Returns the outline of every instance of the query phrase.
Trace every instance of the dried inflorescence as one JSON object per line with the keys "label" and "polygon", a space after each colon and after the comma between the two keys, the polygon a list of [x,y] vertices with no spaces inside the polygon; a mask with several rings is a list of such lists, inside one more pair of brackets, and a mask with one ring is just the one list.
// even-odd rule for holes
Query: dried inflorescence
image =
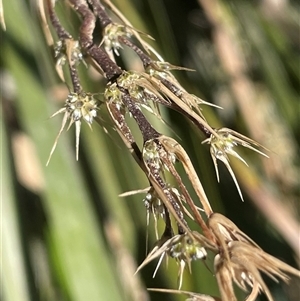
{"label": "dried inflorescence", "polygon": [[265,274],[276,281],[279,279],[284,281],[288,281],[287,273],[300,277],[300,272],[265,252],[231,221],[221,214],[215,213],[208,219],[208,225],[215,237],[216,243],[219,247],[219,251],[215,256],[214,263],[215,273],[223,300],[236,300],[233,286],[233,282],[239,286],[243,290],[250,293],[247,299],[248,301],[255,300],[258,294],[261,292],[265,293],[269,300],[273,300],[272,296],[261,275],[261,272]]}
{"label": "dried inflorescence", "polygon": [[[145,109],[163,121],[160,111],[160,105],[177,111],[190,120],[205,137],[203,143],[208,143],[218,178],[217,160],[223,161],[229,171],[242,198],[241,191],[229,162],[229,154],[246,164],[245,160],[236,151],[236,147],[240,145],[265,156],[259,144],[240,134],[227,128],[215,129],[207,122],[201,109],[201,105],[212,105],[185,90],[170,71],[187,69],[169,64],[142,38],[147,36],[136,30],[115,6],[108,0],[99,1],[69,0],[72,7],[82,19],[77,38],[73,38],[60,23],[54,9],[52,1],[46,1],[47,13],[58,38],[53,50],[57,61],[57,70],[62,80],[70,77],[72,89],[63,107],[51,116],[64,113],[62,125],[51,151],[50,158],[55,148],[59,137],[69,120],[69,127],[74,123],[76,128],[76,158],[78,159],[79,140],[81,121],[84,120],[90,127],[98,113],[101,102],[81,87],[80,78],[77,68],[83,58],[92,63],[107,81],[102,100],[105,104],[115,128],[149,181],[151,187],[141,191],[147,194],[143,200],[146,208],[148,226],[150,214],[154,217],[157,242],[137,271],[154,259],[160,258],[154,276],[164,257],[175,259],[179,266],[178,284],[181,288],[183,272],[186,267],[191,271],[191,261],[204,260],[209,252],[214,258],[214,271],[220,290],[222,300],[236,300],[233,283],[237,284],[241,289],[250,292],[247,300],[254,300],[260,292],[265,293],[270,301],[273,299],[262,277],[261,272],[274,279],[288,281],[287,273],[299,276],[299,272],[266,253],[231,221],[223,215],[214,212],[188,155],[182,146],[175,140],[156,131],[144,114]],[[140,58],[145,68],[142,72],[123,70],[116,64],[114,55],[120,55],[119,51],[124,45],[132,49]],[[126,113],[135,120],[140,130],[144,143],[140,149],[125,118]],[[193,199],[177,169],[181,164],[198,199]],[[94,42],[93,35],[97,18],[102,27],[103,37],[99,47]],[[191,292],[181,292],[188,296],[190,300],[219,300],[218,298]],[[162,218],[165,225],[162,235],[157,231],[157,218]],[[105,9],[109,10],[119,18],[120,22],[112,22]],[[192,220],[198,227],[198,231],[192,231],[187,220]],[[68,66],[69,77],[65,77],[62,66]],[[153,60],[151,54],[155,56]]]}

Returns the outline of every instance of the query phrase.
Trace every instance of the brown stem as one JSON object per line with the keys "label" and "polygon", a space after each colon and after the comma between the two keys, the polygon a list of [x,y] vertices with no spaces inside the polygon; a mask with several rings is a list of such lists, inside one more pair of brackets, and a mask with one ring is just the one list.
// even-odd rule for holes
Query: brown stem
{"label": "brown stem", "polygon": [[144,68],[146,68],[151,64],[152,60],[149,56],[144,53],[141,49],[129,40],[124,37],[120,36],[119,39],[120,42],[125,45],[129,47],[138,55],[142,62],[144,66]]}
{"label": "brown stem", "polygon": [[86,50],[88,50],[93,44],[93,32],[95,27],[95,23],[96,19],[94,15],[87,5],[86,1],[82,0],[70,0],[70,3],[73,4],[74,10],[78,12],[81,16],[83,18],[82,23],[80,29],[80,43],[82,47]]}
{"label": "brown stem", "polygon": [[100,48],[99,48],[95,45],[93,45],[89,50],[88,48],[87,53],[99,64],[100,68],[104,71],[105,75],[105,76],[109,81],[113,81],[117,78],[122,74],[122,69],[113,62],[108,56],[105,51],[104,51]]}
{"label": "brown stem", "polygon": [[73,91],[76,93],[78,93],[82,90],[81,86],[80,81],[77,70],[76,69],[73,65],[69,64],[69,67],[70,75],[73,87]]}
{"label": "brown stem", "polygon": [[106,12],[104,6],[98,1],[100,0],[88,0],[88,1],[91,5],[93,8],[93,10],[98,18],[100,22],[102,28],[104,28],[108,25],[112,23],[112,21],[111,19]]}
{"label": "brown stem", "polygon": [[161,134],[156,131],[148,121],[140,109],[134,102],[131,97],[129,93],[126,89],[119,87],[120,91],[123,92],[122,97],[123,102],[124,104],[128,109],[137,123],[141,131],[144,141],[145,142],[149,140],[154,139],[160,136]]}
{"label": "brown stem", "polygon": [[135,160],[139,165],[143,171],[147,174],[147,170],[144,163],[142,159],[142,154],[136,143],[131,131],[126,122],[123,114],[119,111],[114,103],[110,103],[108,102],[106,103],[108,111],[114,123],[119,134]]}
{"label": "brown stem", "polygon": [[115,79],[122,74],[122,69],[113,62],[108,56],[105,51],[98,47],[93,43],[93,33],[95,26],[95,22],[96,20],[94,15],[90,9],[85,1],[81,0],[69,0],[73,5],[75,10],[81,15],[83,19],[82,24],[80,28],[80,36],[79,40],[82,48],[98,63],[100,67],[104,72],[106,78],[110,81]]}
{"label": "brown stem", "polygon": [[70,33],[66,31],[62,25],[61,24],[56,14],[52,3],[54,2],[50,0],[47,0],[46,3],[47,8],[49,17],[52,25],[56,32],[60,40],[71,39],[72,39],[72,37]]}
{"label": "brown stem", "polygon": [[[62,26],[56,14],[53,6],[51,0],[47,0],[47,8],[51,23],[57,34],[60,40],[67,45],[71,45],[71,39],[73,43],[73,40],[71,34]],[[69,64],[69,68],[71,80],[72,81],[73,91],[78,94],[81,90],[81,86],[79,76],[73,62],[71,62],[72,58],[71,57],[71,53],[67,53]],[[69,44],[67,43],[70,42]]]}

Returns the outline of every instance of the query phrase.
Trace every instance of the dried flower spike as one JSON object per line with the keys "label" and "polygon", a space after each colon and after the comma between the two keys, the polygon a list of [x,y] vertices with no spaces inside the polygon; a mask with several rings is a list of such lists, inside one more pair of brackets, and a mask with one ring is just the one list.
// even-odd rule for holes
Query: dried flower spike
{"label": "dried flower spike", "polygon": [[260,292],[264,293],[269,301],[274,301],[270,291],[261,276],[261,272],[265,274],[278,283],[278,279],[288,282],[289,278],[286,273],[292,274],[298,277],[300,276],[300,272],[256,247],[245,242],[239,241],[233,241],[228,243],[228,253],[230,256],[228,260],[221,254],[216,254],[214,262],[216,276],[223,301],[237,300],[235,294],[233,286],[233,282],[243,290],[247,292],[250,290],[250,293],[247,298],[247,301],[255,301]]}
{"label": "dried flower spike", "polygon": [[[149,181],[151,186],[143,191],[146,195],[143,201],[147,211],[147,225],[149,224],[150,214],[154,215],[156,236],[160,238],[153,249],[139,267],[137,271],[154,259],[159,258],[153,277],[154,278],[163,259],[174,258],[179,265],[178,278],[178,285],[181,289],[183,273],[186,266],[191,270],[191,261],[205,259],[207,249],[214,253],[215,275],[219,285],[223,301],[236,301],[233,283],[246,291],[251,291],[247,301],[254,300],[259,292],[264,292],[269,300],[273,300],[271,295],[261,276],[261,272],[275,280],[288,280],[287,273],[299,276],[299,272],[266,253],[228,219],[220,214],[214,213],[188,154],[178,142],[157,132],[141,110],[147,110],[163,121],[160,112],[160,105],[176,110],[196,125],[207,138],[204,142],[210,144],[210,151],[219,181],[217,160],[221,160],[229,171],[242,199],[239,186],[229,163],[228,155],[232,155],[247,165],[246,161],[233,148],[240,145],[267,156],[256,148],[261,146],[250,139],[227,128],[216,130],[209,125],[202,113],[201,105],[213,105],[186,91],[172,74],[172,70],[187,70],[167,63],[161,57],[141,36],[141,32],[137,31],[110,0],[95,1],[70,0],[71,6],[80,16],[82,22],[77,33],[79,41],[75,41],[60,23],[54,9],[55,1],[48,0],[48,12],[54,29],[59,39],[55,49],[55,55],[57,59],[57,71],[64,82],[64,72],[68,73],[74,92],[69,94],[64,106],[50,117],[64,112],[62,124],[49,156],[48,164],[62,132],[69,120],[68,130],[75,122],[76,146],[76,159],[78,159],[80,130],[82,118],[90,127],[97,114],[99,104],[91,94],[82,92],[79,75],[76,66],[83,58],[82,51],[96,65],[98,70],[108,81],[104,95],[105,102],[116,129]],[[119,54],[123,44],[137,54],[145,68],[145,72],[139,72],[124,70],[116,63],[115,56]],[[188,179],[201,203],[206,217],[202,217],[181,176],[175,163],[183,167]],[[126,112],[135,119],[143,138],[143,149],[138,145],[125,117]],[[215,301],[219,299],[196,293],[185,292],[188,297],[187,301]],[[103,38],[99,47],[95,44],[94,37],[96,26],[96,16],[103,29]],[[158,235],[157,220],[160,216],[165,221],[165,229],[162,235]],[[187,221],[188,216],[201,229],[201,233],[191,230]],[[107,8],[119,18],[121,24],[114,23],[106,12]],[[159,60],[154,62],[150,56],[150,50]],[[0,0],[0,22],[4,21],[1,17],[2,0]],[[137,39],[140,45],[134,45]],[[61,68],[65,64],[68,68]],[[177,228],[175,232],[175,221]]]}
{"label": "dried flower spike", "polygon": [[287,273],[300,277],[300,272],[265,252],[250,238],[244,233],[230,220],[224,216],[218,213],[214,213],[208,220],[208,225],[215,237],[216,243],[219,247],[219,251],[216,255],[214,261],[214,268],[223,301],[236,300],[233,284],[234,283],[246,292],[251,291],[247,299],[248,301],[255,300],[258,294],[261,292],[265,293],[269,301],[273,300],[272,296],[261,275],[261,272],[276,281],[281,280],[288,281]]}

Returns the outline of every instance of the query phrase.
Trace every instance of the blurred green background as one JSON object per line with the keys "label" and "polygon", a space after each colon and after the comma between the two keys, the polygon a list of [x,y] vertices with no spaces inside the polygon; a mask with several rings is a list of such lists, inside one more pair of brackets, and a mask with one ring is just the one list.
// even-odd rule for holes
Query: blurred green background
{"label": "blurred green background", "polygon": [[[183,300],[187,298],[179,295],[148,293],[146,287],[176,288],[177,268],[174,262],[162,266],[154,280],[152,276],[156,262],[150,264],[135,276],[134,272],[146,255],[146,215],[142,194],[120,199],[119,193],[147,187],[147,181],[115,132],[104,108],[99,113],[109,134],[94,123],[92,132],[83,123],[79,162],[75,161],[74,128],[62,134],[49,166],[45,165],[63,117],[48,118],[61,107],[68,91],[60,82],[55,72],[53,56],[45,41],[37,11],[37,1],[3,0],[6,31],[1,31],[1,59],[0,63],[1,97],[1,301],[83,301],[106,300],[110,301]],[[224,214],[268,252],[295,267],[299,265],[299,101],[300,53],[299,30],[300,11],[298,1],[272,0],[243,1],[177,0],[113,0],[135,27],[155,37],[154,46],[165,59],[173,64],[195,69],[195,73],[182,71],[174,73],[187,91],[224,108],[220,110],[204,107],[203,112],[213,127],[226,126],[247,135],[270,149],[269,160],[241,149],[250,167],[246,167],[233,159],[232,163],[246,202],[241,201],[230,175],[220,162],[221,184],[217,183],[214,169],[207,146],[200,143],[205,138],[185,119],[175,112],[162,111],[170,127],[149,116],[155,127],[164,134],[174,136],[186,149],[194,164],[214,210]],[[186,271],[183,289],[219,296],[212,271],[212,257],[207,260],[208,269],[202,262],[193,263],[191,275]],[[299,300],[299,279],[291,279],[291,286],[267,280],[276,300]],[[91,92],[103,93],[104,81],[91,71],[81,67],[83,86]],[[75,34],[79,22],[70,9],[66,9],[63,1],[57,1],[57,9],[64,25]],[[124,48],[120,62],[127,69],[139,69],[141,65],[133,53]],[[149,229],[149,248],[155,243],[153,219]],[[138,137],[137,128],[130,119],[134,134]],[[102,39],[100,30],[94,34],[96,39]]]}

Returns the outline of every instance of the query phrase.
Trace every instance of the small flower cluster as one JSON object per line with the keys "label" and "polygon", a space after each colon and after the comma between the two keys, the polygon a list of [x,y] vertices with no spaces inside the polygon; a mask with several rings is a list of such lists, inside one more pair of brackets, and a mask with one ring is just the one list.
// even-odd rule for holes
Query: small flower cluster
{"label": "small flower cluster", "polygon": [[239,145],[247,148],[252,150],[266,157],[268,157],[267,155],[256,148],[252,145],[263,148],[261,145],[245,136],[238,133],[230,129],[226,128],[215,130],[216,134],[210,134],[212,135],[201,143],[206,143],[211,145],[210,149],[210,153],[214,164],[218,182],[219,180],[219,175],[217,163],[217,159],[223,162],[230,173],[234,181],[241,198],[243,200],[242,194],[239,186],[233,171],[230,165],[228,155],[235,157],[248,166],[247,162],[233,149]]}
{"label": "small flower cluster", "polygon": [[191,262],[197,260],[205,260],[207,253],[205,248],[192,236],[194,234],[178,234],[170,238],[164,237],[164,236],[158,241],[157,241],[156,245],[143,262],[138,268],[137,272],[143,267],[151,261],[159,257],[158,263],[153,275],[154,278],[164,258],[168,259],[168,257],[175,259],[179,265],[178,282],[179,290],[182,285],[182,278],[185,266],[188,266],[189,270],[191,270]]}
{"label": "small flower cluster", "polygon": [[[158,170],[165,170],[169,171],[169,169],[168,164],[165,163],[162,156],[161,155],[160,145],[154,140],[150,140],[146,142],[145,143],[143,149],[143,160],[144,160],[146,164],[151,164]],[[169,151],[167,155],[170,162],[174,164],[176,161],[176,157],[174,153],[170,152]]]}
{"label": "small flower cluster", "polygon": [[76,129],[76,158],[78,161],[79,145],[79,141],[81,124],[81,120],[83,120],[89,125],[90,129],[94,119],[97,115],[97,111],[99,110],[100,102],[95,98],[93,94],[81,91],[83,92],[78,93],[70,92],[65,102],[65,106],[56,112],[50,117],[56,116],[57,114],[64,113],[62,124],[51,151],[47,162],[47,166],[49,164],[51,157],[56,147],[59,137],[64,129],[67,122],[69,119],[69,124],[67,130],[74,124]]}
{"label": "small flower cluster", "polygon": [[103,43],[105,48],[107,52],[109,52],[113,50],[116,55],[119,56],[119,49],[122,49],[122,45],[119,41],[119,37],[130,38],[133,34],[133,30],[131,29],[127,26],[121,24],[111,23],[105,27],[103,35],[103,38],[100,44],[100,47]]}
{"label": "small flower cluster", "polygon": [[108,85],[104,93],[104,98],[110,103],[114,103],[118,109],[125,113],[125,106],[123,102],[122,98],[124,94],[123,90],[130,94],[131,97],[134,102],[140,109],[143,108],[147,111],[154,115],[161,120],[162,120],[158,107],[158,103],[168,103],[151,84],[148,80],[145,79],[142,73],[131,71],[124,71],[117,81]]}
{"label": "small flower cluster", "polygon": [[153,215],[154,220],[155,224],[155,232],[157,240],[159,238],[157,226],[157,221],[159,217],[165,219],[165,207],[162,201],[157,194],[153,188],[154,187],[151,187],[143,200],[147,213],[147,226],[149,226],[149,222],[150,214]]}
{"label": "small flower cluster", "polygon": [[57,41],[55,45],[54,46],[54,55],[56,59],[56,69],[58,74],[63,82],[65,82],[65,78],[64,74],[63,67],[68,64],[70,67],[77,66],[82,62],[85,66],[84,56],[78,40],[69,39],[61,40]]}
{"label": "small flower cluster", "polygon": [[104,96],[108,103],[112,103],[115,104],[116,108],[123,114],[125,113],[125,107],[122,100],[122,93],[119,89],[117,85],[117,83],[112,83],[105,89]]}
{"label": "small flower cluster", "polygon": [[64,65],[68,59],[72,61],[75,64],[77,64],[84,60],[83,55],[79,42],[71,39],[62,41],[61,40],[57,41],[54,47],[54,55],[57,60],[57,64],[62,65]]}

